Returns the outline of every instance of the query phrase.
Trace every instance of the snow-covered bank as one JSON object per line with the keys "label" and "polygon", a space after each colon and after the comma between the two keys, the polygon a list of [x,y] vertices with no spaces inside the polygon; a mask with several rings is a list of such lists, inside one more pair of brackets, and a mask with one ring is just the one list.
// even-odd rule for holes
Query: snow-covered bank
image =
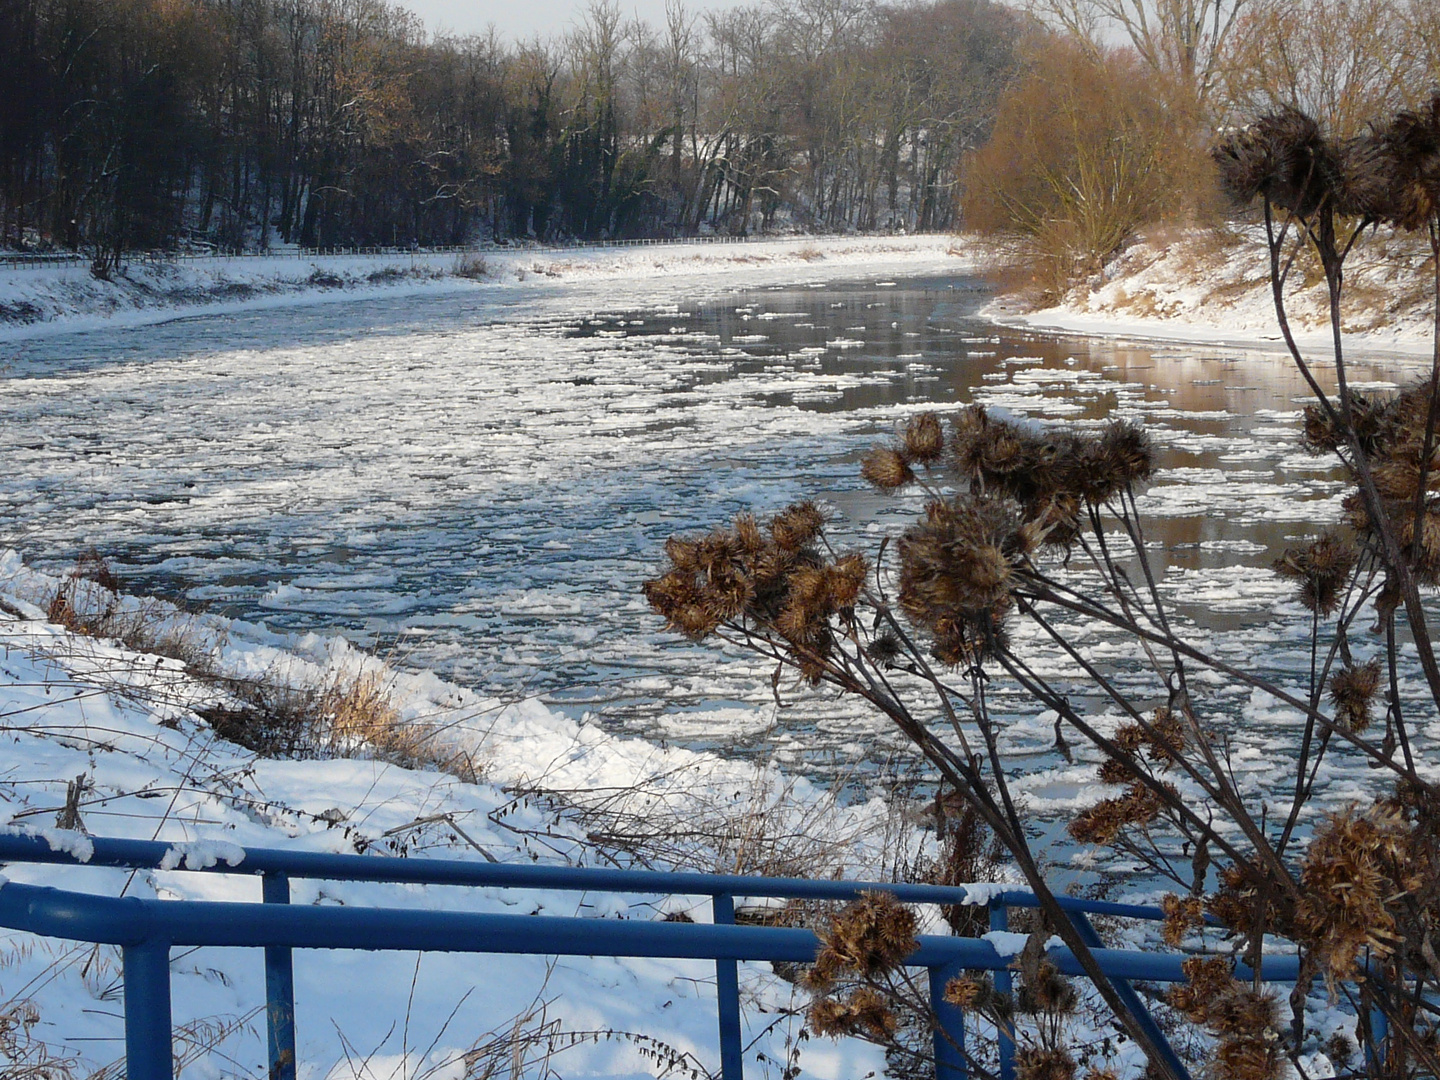
{"label": "snow-covered bank", "polygon": [[[258,756],[219,738],[197,713],[227,696],[216,682],[192,677],[182,664],[48,624],[43,609],[62,582],[0,555],[0,716],[8,744],[0,785],[0,826],[55,827],[70,785],[77,784],[79,821],[95,834],[170,841],[221,840],[242,845],[585,865],[598,857],[582,829],[531,790],[546,787],[588,791],[612,813],[642,802],[716,833],[713,846],[694,841],[691,866],[736,868],[739,846],[726,844],[725,822],[753,852],[763,848],[762,821],[777,835],[815,838],[808,849],[792,838],[789,857],[810,861],[816,873],[883,871],[887,845],[899,843],[891,810],[878,800],[846,808],[808,784],[768,769],[617,737],[555,715],[537,703],[492,701],[423,673],[397,673],[338,639],[283,641],[254,626],[181,616],[161,605],[105,599],[144,614],[157,634],[179,635],[225,674],[316,686],[364,672],[378,675],[402,717],[465,750],[482,780],[468,783],[447,773],[384,763],[366,756],[279,760]],[[301,1077],[461,1077],[486,1045],[505,1063],[518,1035],[536,1039],[521,1055],[530,1060],[556,1052],[556,1068],[567,1076],[652,1077],[650,1061],[688,1054],[710,1069],[717,1060],[712,966],[688,962],[563,959],[336,953],[300,955],[296,965]],[[6,933],[0,936],[0,1012],[30,1017],[20,1049],[72,1061],[70,1075],[88,1075],[122,1053],[117,952]],[[177,952],[172,965],[177,1022],[194,1077],[263,1073],[263,976],[257,955],[238,950]],[[708,908],[679,899],[297,882],[295,902],[654,919],[682,910],[705,922]],[[117,895],[254,901],[259,885],[250,878],[12,865],[5,872],[13,880]],[[754,965],[744,970],[748,1042],[780,1063],[802,1020],[782,1011],[799,1003],[791,987]],[[809,1042],[800,1063],[805,1075],[843,1080],[883,1070],[883,1054],[864,1043]],[[598,1039],[571,1046],[573,1033],[598,1033]]]}
{"label": "snow-covered bank", "polygon": [[191,315],[404,295],[487,290],[523,282],[529,286],[613,279],[636,280],[681,276],[744,273],[749,278],[766,269],[801,270],[806,278],[836,278],[856,274],[921,274],[954,269],[961,250],[954,237],[927,235],[910,237],[796,238],[761,240],[740,244],[684,244],[568,250],[489,250],[472,254],[356,255],[303,257],[282,256],[183,260],[175,263],[136,263],[110,280],[96,279],[83,264],[0,269],[0,342],[22,340],[49,333],[148,324]]}
{"label": "snow-covered bank", "polygon": [[[1261,234],[1254,229],[1220,233],[1204,230],[1154,235],[1133,245],[1096,279],[1076,287],[1057,305],[1038,310],[1020,310],[1014,298],[1002,296],[983,312],[1006,325],[1101,336],[1190,342],[1226,346],[1283,348],[1272,301],[1267,250]],[[1360,242],[1346,266],[1345,340],[1352,356],[1430,357],[1432,349],[1433,297],[1428,247],[1421,239],[1379,233]],[[1292,327],[1299,345],[1323,358],[1328,352],[1330,336],[1326,288],[1318,270],[1303,257],[1296,262],[1287,296]]]}

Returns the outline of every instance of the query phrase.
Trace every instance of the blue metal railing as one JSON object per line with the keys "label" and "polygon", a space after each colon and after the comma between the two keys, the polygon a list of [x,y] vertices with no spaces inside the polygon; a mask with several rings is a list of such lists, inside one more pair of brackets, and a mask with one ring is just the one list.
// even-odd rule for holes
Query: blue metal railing
{"label": "blue metal railing", "polygon": [[[293,949],[353,949],[701,959],[716,962],[722,1078],[742,1080],[742,1049],[737,965],[740,960],[806,962],[814,959],[819,941],[811,930],[734,924],[735,898],[850,900],[867,890],[883,890],[908,903],[960,904],[985,902],[993,930],[1006,928],[1008,908],[1039,906],[1033,894],[1015,889],[973,897],[964,887],[572,868],[341,855],[254,848],[228,850],[192,845],[96,838],[55,851],[42,836],[0,832],[0,863],[47,863],[253,875],[262,877],[262,904],[114,898],[9,882],[0,887],[0,926],[53,937],[122,947],[127,1080],[172,1080],[169,949],[179,946],[238,946],[264,949],[269,1080],[295,1080]],[[712,898],[713,924],[289,905],[292,878],[704,896]],[[938,1027],[933,1040],[938,1080],[967,1080],[962,1011],[943,1002],[943,987],[964,970],[992,970],[998,991],[1010,990],[1009,958],[984,939],[924,935],[907,965],[926,968]],[[1178,1078],[1189,1076],[1128,981],[1184,981],[1183,955],[1104,949],[1087,915],[1104,914],[1151,920],[1164,918],[1160,908],[1059,897],[1093,954],[1167,1055]],[[1266,958],[1264,976],[1269,981],[1294,981],[1299,967],[1296,957]],[[1014,1036],[1003,1028],[997,1033],[1001,1080],[1013,1080]],[[1063,974],[1083,974],[1070,949],[1056,947],[1047,954]],[[1252,977],[1242,964],[1236,977]]]}

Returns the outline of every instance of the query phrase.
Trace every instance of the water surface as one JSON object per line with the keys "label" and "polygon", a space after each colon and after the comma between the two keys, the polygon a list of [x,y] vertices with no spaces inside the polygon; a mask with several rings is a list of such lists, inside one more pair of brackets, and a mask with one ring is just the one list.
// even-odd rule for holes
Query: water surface
{"label": "water surface", "polygon": [[[669,535],[705,529],[743,509],[764,515],[801,496],[826,500],[837,544],[869,547],[902,527],[919,504],[878,497],[858,480],[858,456],[916,409],[981,402],[1050,423],[1098,424],[1115,415],[1143,421],[1161,449],[1162,472],[1142,503],[1163,588],[1212,647],[1293,681],[1303,669],[1299,610],[1265,568],[1285,546],[1335,518],[1340,487],[1327,462],[1307,458],[1295,443],[1306,387],[1283,357],[1261,352],[1116,343],[1000,329],[975,315],[989,295],[977,279],[952,278],[655,294],[601,286],[395,299],[184,319],[159,326],[56,337],[25,346],[6,363],[0,385],[4,538],[38,564],[63,568],[85,547],[99,548],[134,592],[161,594],[284,630],[339,633],[405,663],[505,696],[539,695],[558,707],[655,740],[769,756],[818,775],[867,775],[905,748],[856,703],[786,683],[773,692],[767,664],[666,636],[639,593]],[[1012,719],[1006,734],[1037,807],[1064,807],[1084,793],[1089,765],[1068,766],[1053,753],[1049,722],[1015,691],[997,687],[996,705]],[[1262,707],[1235,690],[1218,687],[1209,706],[1236,728],[1235,759],[1264,788],[1266,755],[1297,721],[1280,713],[1257,727]],[[1094,629],[1075,628],[1096,655],[1122,659],[1126,645]],[[1397,378],[1384,363],[1356,368],[1360,381]]]}

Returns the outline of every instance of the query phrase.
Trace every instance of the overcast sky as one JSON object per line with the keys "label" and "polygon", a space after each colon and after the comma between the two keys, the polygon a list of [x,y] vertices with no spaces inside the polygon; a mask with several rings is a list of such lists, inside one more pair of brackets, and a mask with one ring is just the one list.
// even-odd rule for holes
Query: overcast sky
{"label": "overcast sky", "polygon": [[[527,40],[537,35],[548,37],[566,30],[584,8],[586,0],[399,0],[400,4],[419,14],[430,31],[446,30],[459,34],[480,33],[492,22],[503,36],[511,40]],[[663,21],[665,0],[621,0],[621,8],[627,16],[635,15],[657,26]],[[733,6],[740,0],[685,0],[687,8],[696,12]]]}

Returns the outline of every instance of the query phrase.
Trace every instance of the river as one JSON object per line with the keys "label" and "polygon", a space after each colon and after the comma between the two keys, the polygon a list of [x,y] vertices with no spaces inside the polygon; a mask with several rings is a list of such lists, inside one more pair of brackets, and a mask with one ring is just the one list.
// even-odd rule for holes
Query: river
{"label": "river", "polygon": [[[904,743],[853,702],[786,684],[773,693],[767,664],[665,635],[639,594],[670,534],[702,530],[745,508],[764,514],[805,495],[826,501],[839,543],[867,546],[900,527],[917,503],[879,498],[858,479],[859,454],[917,408],[980,402],[1046,421],[1095,424],[1115,415],[1142,420],[1161,449],[1162,471],[1142,502],[1163,587],[1212,648],[1291,680],[1304,670],[1303,613],[1266,567],[1286,545],[1337,518],[1340,484],[1327,463],[1306,457],[1296,443],[1305,387],[1286,360],[1272,352],[1117,343],[1002,329],[976,315],[990,296],[978,278],[947,278],[730,287],[721,282],[617,290],[612,284],[384,299],[187,318],[156,326],[43,338],[17,349],[0,374],[3,540],[43,567],[64,568],[86,547],[100,550],[131,592],[156,594],[286,631],[341,634],[390,658],[502,696],[539,696],[556,707],[653,740],[767,757],[818,775],[866,779],[904,757]],[[1020,695],[1000,691],[1009,747],[1035,807],[1060,810],[1084,799],[1089,765],[1069,766],[1052,753],[1050,727]],[[1234,688],[1217,687],[1208,706],[1234,726],[1233,756],[1242,784],[1269,790],[1275,749],[1298,721]],[[1391,364],[1357,366],[1362,385],[1401,378]],[[1099,652],[1122,648],[1099,630],[1077,628]],[[1361,792],[1359,780],[1335,783],[1328,806]]]}

